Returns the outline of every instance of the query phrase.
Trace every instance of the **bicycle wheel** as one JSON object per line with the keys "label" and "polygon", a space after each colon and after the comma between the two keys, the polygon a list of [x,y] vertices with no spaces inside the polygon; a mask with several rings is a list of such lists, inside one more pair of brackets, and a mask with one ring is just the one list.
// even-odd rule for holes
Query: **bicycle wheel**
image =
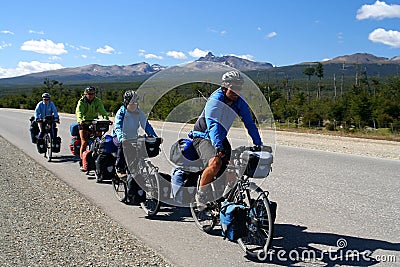
{"label": "bicycle wheel", "polygon": [[141,177],[142,181],[137,181],[141,188],[145,191],[146,197],[145,201],[141,202],[140,204],[147,216],[153,216],[157,214],[160,208],[160,195],[159,174],[156,167],[154,167],[150,162],[144,161],[138,165],[144,165],[139,168],[141,171]]}
{"label": "bicycle wheel", "polygon": [[120,178],[116,176],[112,178],[112,185],[116,196],[119,201],[122,202],[126,203],[127,201],[127,185],[126,180],[120,179]]}
{"label": "bicycle wheel", "polygon": [[52,153],[53,141],[50,135],[48,134],[46,134],[44,138],[46,148],[46,152],[45,156],[47,157],[47,161],[50,162],[52,158]]}
{"label": "bicycle wheel", "polygon": [[247,227],[247,235],[237,240],[238,244],[249,257],[258,259],[260,260],[265,258],[269,246],[272,240],[273,232],[273,221],[268,198],[264,191],[256,185],[251,182],[246,190],[245,199],[246,206],[248,207],[248,219],[246,223]]}
{"label": "bicycle wheel", "polygon": [[196,202],[195,201],[191,203],[190,204],[190,210],[196,226],[201,230],[207,233],[210,233],[218,222],[219,212],[219,207],[217,202],[215,202],[207,203],[207,207],[204,209],[200,210],[197,206]]}

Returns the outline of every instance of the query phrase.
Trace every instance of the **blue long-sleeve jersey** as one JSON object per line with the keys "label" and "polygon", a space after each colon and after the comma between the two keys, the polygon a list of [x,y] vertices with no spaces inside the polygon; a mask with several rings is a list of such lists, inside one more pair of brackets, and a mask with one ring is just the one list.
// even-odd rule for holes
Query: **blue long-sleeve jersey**
{"label": "blue long-sleeve jersey", "polygon": [[58,120],[59,116],[56,108],[53,102],[51,100],[47,105],[44,101],[40,101],[37,105],[35,109],[35,119],[38,120],[38,119],[43,120],[45,117],[46,116],[54,115],[54,118]]}
{"label": "blue long-sleeve jersey", "polygon": [[137,138],[139,126],[140,126],[145,130],[146,134],[151,135],[157,137],[157,136],[153,128],[148,121],[144,113],[138,108],[133,112],[128,111],[125,106],[121,106],[117,113],[115,117],[115,121],[113,131],[113,136],[117,136],[119,142],[125,139]]}
{"label": "blue long-sleeve jersey", "polygon": [[219,88],[210,96],[203,110],[194,127],[193,137],[199,137],[211,140],[212,143],[215,148],[223,147],[222,142],[226,137],[228,132],[237,116],[240,116],[247,130],[253,141],[253,145],[262,145],[262,143],[259,132],[252,117],[247,103],[241,96],[229,106],[222,88]]}

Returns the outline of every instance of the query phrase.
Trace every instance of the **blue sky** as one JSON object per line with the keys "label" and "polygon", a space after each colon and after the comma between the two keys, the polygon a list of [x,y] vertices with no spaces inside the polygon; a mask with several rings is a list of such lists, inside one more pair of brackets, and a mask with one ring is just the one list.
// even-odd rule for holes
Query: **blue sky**
{"label": "blue sky", "polygon": [[266,0],[242,1],[208,0],[196,1],[162,0],[142,1],[132,0],[96,1],[86,0],[52,1],[32,1],[4,0],[0,12],[0,78],[12,77],[34,72],[92,64],[109,65],[127,65],[142,62],[171,66],[181,64],[195,60],[209,51],[217,56],[234,55],[255,61],[268,62],[276,66],[284,66],[309,61],[321,61],[339,56],[357,53],[369,53],[377,56],[391,58],[400,55],[400,1],[388,0],[379,1],[371,0],[284,0],[274,1]]}

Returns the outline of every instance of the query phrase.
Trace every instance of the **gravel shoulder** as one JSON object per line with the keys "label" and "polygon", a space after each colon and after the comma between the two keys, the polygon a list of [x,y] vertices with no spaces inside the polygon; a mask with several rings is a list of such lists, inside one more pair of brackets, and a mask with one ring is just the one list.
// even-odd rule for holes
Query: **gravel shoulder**
{"label": "gravel shoulder", "polygon": [[319,134],[297,133],[293,132],[277,131],[275,135],[277,144],[294,147],[312,149],[333,152],[345,153],[350,154],[371,157],[393,159],[400,160],[400,143],[393,141],[378,140],[348,137]]}
{"label": "gravel shoulder", "polygon": [[111,219],[99,209],[90,202],[32,159],[10,144],[2,137],[0,137],[0,145],[3,151],[0,155],[0,171],[2,175],[0,182],[0,190],[2,198],[0,202],[0,266],[11,266],[173,266],[169,262]]}

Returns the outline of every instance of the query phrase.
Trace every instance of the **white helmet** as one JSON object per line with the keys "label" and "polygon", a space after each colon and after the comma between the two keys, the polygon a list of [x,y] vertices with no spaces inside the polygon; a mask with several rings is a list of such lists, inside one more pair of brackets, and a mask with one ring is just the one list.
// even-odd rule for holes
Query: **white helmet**
{"label": "white helmet", "polygon": [[49,93],[45,92],[47,93],[43,93],[42,96],[42,98],[50,99],[50,97],[51,97]]}
{"label": "white helmet", "polygon": [[233,70],[235,71],[229,71],[224,74],[223,74],[222,78],[222,82],[225,83],[238,82],[243,83],[244,81],[244,80],[239,71]]}

